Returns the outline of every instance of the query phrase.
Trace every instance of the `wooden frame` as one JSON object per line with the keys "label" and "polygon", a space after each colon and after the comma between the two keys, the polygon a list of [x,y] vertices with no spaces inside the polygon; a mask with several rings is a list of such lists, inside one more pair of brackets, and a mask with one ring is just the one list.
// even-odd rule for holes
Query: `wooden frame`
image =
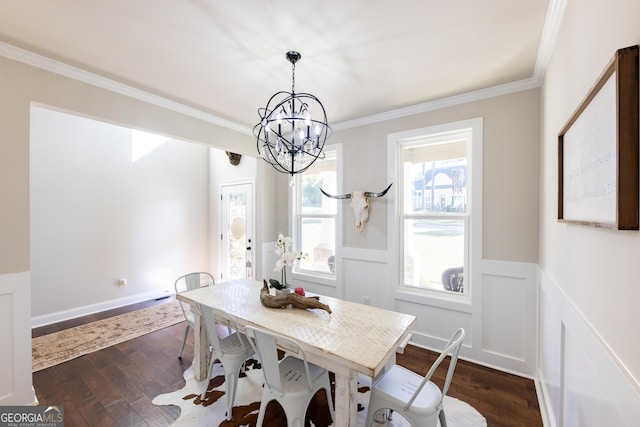
{"label": "wooden frame", "polygon": [[558,135],[558,221],[623,230],[639,230],[639,61],[638,45],[618,50],[595,84]]}

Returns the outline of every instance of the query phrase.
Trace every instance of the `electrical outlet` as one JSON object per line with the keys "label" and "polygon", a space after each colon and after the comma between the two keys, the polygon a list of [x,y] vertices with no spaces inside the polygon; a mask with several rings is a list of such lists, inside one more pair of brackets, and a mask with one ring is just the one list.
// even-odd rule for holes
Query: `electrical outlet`
{"label": "electrical outlet", "polygon": [[127,282],[126,279],[119,279],[118,284],[119,287],[123,288],[127,286]]}

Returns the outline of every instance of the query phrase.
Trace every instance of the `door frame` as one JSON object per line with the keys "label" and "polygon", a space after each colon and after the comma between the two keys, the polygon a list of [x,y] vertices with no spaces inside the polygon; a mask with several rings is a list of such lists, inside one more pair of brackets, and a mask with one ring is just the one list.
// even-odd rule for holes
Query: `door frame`
{"label": "door frame", "polygon": [[223,247],[223,235],[225,228],[225,215],[223,215],[223,191],[225,187],[233,187],[243,185],[250,185],[251,213],[250,211],[251,218],[247,226],[247,231],[250,228],[252,235],[246,237],[252,239],[251,244],[250,259],[252,267],[252,278],[256,278],[256,226],[256,197],[255,190],[256,186],[254,178],[249,180],[227,181],[219,184],[219,193],[218,214],[219,218],[218,225],[220,238],[216,240],[219,246],[218,257],[219,273],[217,279],[225,281],[230,279],[223,276],[225,261],[224,262],[225,251]]}

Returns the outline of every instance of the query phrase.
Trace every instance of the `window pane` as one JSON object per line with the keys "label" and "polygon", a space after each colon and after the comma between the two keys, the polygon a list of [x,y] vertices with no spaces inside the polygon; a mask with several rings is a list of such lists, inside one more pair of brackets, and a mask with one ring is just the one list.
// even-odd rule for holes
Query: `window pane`
{"label": "window pane", "polygon": [[444,160],[428,161],[416,163],[404,161],[404,170],[405,183],[404,190],[404,214],[423,212],[441,213],[446,212],[465,213],[467,209],[467,158],[452,158]]}
{"label": "window pane", "polygon": [[336,154],[334,150],[330,152],[325,152],[325,159],[316,161],[311,167],[300,176],[300,199],[301,213],[306,214],[316,214],[320,213],[325,214],[335,214],[337,205],[335,200],[322,195],[320,188],[330,194],[336,194]]}
{"label": "window pane", "polygon": [[247,207],[247,192],[237,192],[229,194],[226,208],[227,210],[226,218],[228,218],[229,227],[226,232],[228,237],[226,240],[228,245],[226,249],[228,256],[229,267],[228,278],[242,278],[247,277],[247,269],[246,265],[247,257],[247,244],[246,229]]}
{"label": "window pane", "polygon": [[[408,219],[404,220],[404,281],[405,285],[441,290],[447,290],[461,292],[463,283],[461,270],[464,264],[464,252],[465,248],[464,235],[465,219]],[[445,271],[452,274],[445,278],[445,285],[442,278]],[[448,271],[448,269],[460,269]]]}
{"label": "window pane", "polygon": [[335,274],[335,218],[314,218],[306,217],[301,219],[301,250],[307,257],[299,262],[299,269]]}

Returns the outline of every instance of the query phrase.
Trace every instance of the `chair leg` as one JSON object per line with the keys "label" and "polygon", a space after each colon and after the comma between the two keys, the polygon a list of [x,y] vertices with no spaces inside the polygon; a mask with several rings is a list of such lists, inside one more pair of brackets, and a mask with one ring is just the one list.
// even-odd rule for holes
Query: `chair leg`
{"label": "chair leg", "polygon": [[331,418],[332,422],[336,423],[335,422],[335,412],[331,393],[331,389],[330,385],[327,387],[325,387],[325,390],[328,404]]}
{"label": "chair leg", "polygon": [[230,372],[225,375],[226,388],[227,400],[227,421],[231,421],[232,417],[232,410],[235,398],[237,388],[238,378],[239,377],[238,372]]}
{"label": "chair leg", "polygon": [[185,330],[181,348],[179,354],[178,358],[181,360],[182,358],[183,350],[184,350],[188,334],[189,328],[191,326],[187,325],[185,328]]}
{"label": "chair leg", "polygon": [[211,355],[211,359],[209,367],[207,371],[207,375],[205,383],[204,389],[201,395],[201,401],[204,401],[206,397],[206,393],[208,389],[208,386],[210,382],[213,369],[216,360],[213,355]]}
{"label": "chair leg", "polygon": [[444,409],[441,409],[439,414],[440,426],[443,427],[447,427],[447,423],[445,414]]}
{"label": "chair leg", "polygon": [[269,403],[272,399],[269,399],[270,394],[268,390],[264,384],[263,387],[263,394],[260,405],[258,417],[256,424],[256,427],[263,427],[263,425],[266,409]]}

